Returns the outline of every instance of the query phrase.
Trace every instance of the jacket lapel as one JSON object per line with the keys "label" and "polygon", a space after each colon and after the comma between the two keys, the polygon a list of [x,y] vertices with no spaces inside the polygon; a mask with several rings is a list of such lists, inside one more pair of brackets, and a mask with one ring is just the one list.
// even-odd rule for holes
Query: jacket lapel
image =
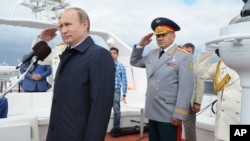
{"label": "jacket lapel", "polygon": [[166,53],[164,53],[161,57],[160,59],[159,56],[160,49],[155,50],[152,56],[153,56],[152,62],[155,62],[153,65],[151,72],[149,72],[149,76],[150,76],[158,69],[163,65],[166,65],[166,62],[171,59],[175,51],[177,46],[175,46],[171,47]]}

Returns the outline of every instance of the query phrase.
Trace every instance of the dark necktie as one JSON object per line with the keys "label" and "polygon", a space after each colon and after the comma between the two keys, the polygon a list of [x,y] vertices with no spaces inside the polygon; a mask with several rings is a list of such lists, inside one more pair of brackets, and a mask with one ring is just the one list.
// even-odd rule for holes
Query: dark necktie
{"label": "dark necktie", "polygon": [[67,46],[65,50],[68,51],[70,51],[71,47],[72,46]]}
{"label": "dark necktie", "polygon": [[159,59],[165,52],[164,50],[161,50],[159,55]]}

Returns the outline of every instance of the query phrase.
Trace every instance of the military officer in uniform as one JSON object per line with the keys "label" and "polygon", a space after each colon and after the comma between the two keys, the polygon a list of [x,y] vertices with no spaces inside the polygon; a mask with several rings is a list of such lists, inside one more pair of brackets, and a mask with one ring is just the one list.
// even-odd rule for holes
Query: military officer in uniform
{"label": "military officer in uniform", "polygon": [[[178,132],[181,127],[182,121],[186,119],[187,114],[189,110],[190,102],[193,93],[194,83],[194,79],[193,64],[192,55],[186,51],[178,47],[174,42],[176,36],[175,32],[180,30],[180,27],[173,21],[167,18],[160,17],[153,20],[151,24],[151,27],[154,33],[150,33],[142,38],[140,42],[134,46],[131,56],[130,60],[130,64],[136,67],[146,68],[147,78],[148,83],[146,95],[145,112],[145,116],[149,121],[149,141],[173,141],[180,140]],[[152,40],[151,37],[156,34],[156,40],[159,48],[151,50],[147,55],[142,56],[145,46],[149,44]]]}
{"label": "military officer in uniform", "polygon": [[[241,103],[242,89],[240,83],[240,78],[237,72],[230,68],[225,65],[221,59],[219,59],[216,63],[210,64],[211,59],[214,52],[205,46],[204,46],[201,53],[198,55],[197,60],[198,65],[197,68],[197,74],[200,78],[205,79],[213,79],[214,85],[214,94],[217,95],[216,111],[215,130],[215,141],[229,141],[230,139],[230,132],[229,128],[231,124],[240,124],[240,117]],[[214,51],[220,58],[218,49]]]}

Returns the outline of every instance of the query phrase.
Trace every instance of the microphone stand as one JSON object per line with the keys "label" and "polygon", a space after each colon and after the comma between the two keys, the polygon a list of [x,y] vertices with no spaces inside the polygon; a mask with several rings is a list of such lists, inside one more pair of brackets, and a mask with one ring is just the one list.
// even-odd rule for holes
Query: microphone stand
{"label": "microphone stand", "polygon": [[2,93],[0,93],[0,99],[3,99],[1,98],[8,94],[11,89],[17,84],[21,81],[31,68],[37,61],[37,58],[35,57],[31,59],[33,60],[32,61],[26,70],[18,79],[18,80],[15,81],[15,83],[10,85],[9,88],[8,88]]}

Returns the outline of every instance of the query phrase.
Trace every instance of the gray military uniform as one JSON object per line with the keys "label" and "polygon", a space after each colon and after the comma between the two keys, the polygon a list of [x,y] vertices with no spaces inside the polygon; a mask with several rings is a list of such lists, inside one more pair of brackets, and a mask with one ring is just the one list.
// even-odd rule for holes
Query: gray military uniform
{"label": "gray military uniform", "polygon": [[172,118],[177,118],[181,120],[185,120],[189,109],[191,97],[192,97],[194,85],[194,79],[193,64],[192,55],[177,47],[177,45],[172,46],[169,50],[161,56],[160,60],[159,57],[160,48],[152,50],[146,56],[142,56],[144,48],[138,48],[134,47],[132,53],[130,60],[131,65],[142,68],[146,68],[147,78],[148,83],[147,86],[146,98],[145,111],[145,117],[152,120],[163,122],[171,123]]}

